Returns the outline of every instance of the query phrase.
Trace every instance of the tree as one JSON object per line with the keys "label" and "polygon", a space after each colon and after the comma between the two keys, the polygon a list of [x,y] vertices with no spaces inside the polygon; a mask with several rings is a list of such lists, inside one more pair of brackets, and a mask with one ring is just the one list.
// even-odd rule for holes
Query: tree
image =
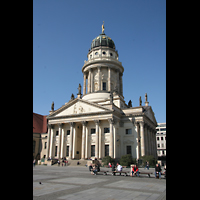
{"label": "tree", "polygon": [[126,154],[128,155],[123,155],[120,160],[120,165],[125,166],[130,166],[131,164],[135,164],[136,163],[136,159],[133,159],[131,154]]}
{"label": "tree", "polygon": [[109,156],[107,156],[103,158],[102,161],[104,164],[104,165],[108,165],[108,163],[110,163],[114,162],[114,159]]}
{"label": "tree", "polygon": [[149,163],[149,167],[150,166],[154,167],[156,165],[156,161],[158,161],[153,157],[155,156],[150,155],[146,155],[139,158],[142,159],[143,166],[144,166],[146,161],[150,162]]}

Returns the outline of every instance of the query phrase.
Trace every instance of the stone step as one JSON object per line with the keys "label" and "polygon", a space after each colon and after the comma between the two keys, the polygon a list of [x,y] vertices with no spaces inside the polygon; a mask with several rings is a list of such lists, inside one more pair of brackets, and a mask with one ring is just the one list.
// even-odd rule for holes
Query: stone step
{"label": "stone step", "polygon": [[[83,160],[79,159],[81,160],[68,160],[68,166],[85,166],[87,164],[87,160]],[[77,165],[77,162],[79,162],[79,165]]]}

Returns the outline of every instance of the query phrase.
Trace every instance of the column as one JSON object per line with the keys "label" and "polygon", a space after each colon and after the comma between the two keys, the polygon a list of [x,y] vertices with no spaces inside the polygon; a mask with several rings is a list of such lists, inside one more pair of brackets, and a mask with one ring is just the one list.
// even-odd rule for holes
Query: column
{"label": "column", "polygon": [[84,71],[84,78],[83,91],[83,95],[87,94],[86,93],[86,73]]}
{"label": "column", "polygon": [[116,144],[116,128],[117,127],[113,126],[113,148],[114,152],[113,155],[115,159],[116,157],[116,147],[117,149]]}
{"label": "column", "polygon": [[148,142],[147,129],[147,125],[145,125],[145,152],[146,150],[145,155],[149,155],[148,148]]}
{"label": "column", "polygon": [[86,135],[85,148],[85,159],[88,159],[88,127],[86,127]]}
{"label": "column", "polygon": [[81,155],[81,159],[84,159],[85,157],[85,141],[86,127],[86,123],[88,122],[84,121],[82,123],[82,146]]}
{"label": "column", "polygon": [[95,150],[95,156],[98,160],[99,158],[99,120],[95,120],[96,130],[96,137]]}
{"label": "column", "polygon": [[110,155],[112,159],[113,157],[113,128],[114,120],[112,119],[108,119],[108,120],[110,124],[110,139],[109,152],[109,157]]}
{"label": "column", "polygon": [[[76,147],[76,129],[74,125],[73,130],[73,148],[72,157],[74,160],[75,156],[76,152],[75,153]],[[74,122],[74,124],[75,124],[75,123]]]}
{"label": "column", "polygon": [[101,83],[100,70],[101,67],[99,65],[98,70],[98,91],[102,90],[101,89]]}
{"label": "column", "polygon": [[89,69],[88,82],[88,93],[92,92],[91,91],[91,69]]}
{"label": "column", "polygon": [[73,128],[75,123],[73,122],[71,122],[70,125],[70,140],[69,153],[69,158],[72,159],[72,151],[73,147],[72,149],[73,145]]}
{"label": "column", "polygon": [[53,140],[54,132],[53,134],[54,130],[52,126],[51,128],[51,133],[50,144],[50,148],[49,157],[52,158],[53,142]]}
{"label": "column", "polygon": [[144,131],[144,122],[140,122],[140,130],[141,144],[141,156],[144,156],[145,154],[145,144]]}
{"label": "column", "polygon": [[153,155],[152,141],[152,129],[150,127],[150,147],[151,155]]}
{"label": "column", "polygon": [[59,126],[59,131],[58,142],[58,146],[57,157],[59,160],[60,156],[61,142],[61,135],[62,127],[62,123],[58,124]]}
{"label": "column", "polygon": [[111,69],[112,68],[108,67],[108,91],[111,91]]}
{"label": "column", "polygon": [[61,149],[60,156],[61,158],[65,156],[63,155],[64,149],[64,128],[62,128],[61,137]]}
{"label": "column", "polygon": [[135,122],[134,125],[136,126],[137,132],[137,159],[139,159],[141,155],[140,142],[140,136],[139,127],[139,123]]}
{"label": "column", "polygon": [[100,125],[99,130],[99,159],[103,158],[102,157],[102,144],[101,140],[102,136],[102,129]]}
{"label": "column", "polygon": [[48,160],[49,156],[50,142],[51,132],[51,124],[48,124],[48,130],[47,143],[47,150],[46,157]]}
{"label": "column", "polygon": [[156,136],[156,132],[158,131],[155,131],[154,134],[154,141],[155,153],[155,157],[157,160],[157,147]]}
{"label": "column", "polygon": [[119,75],[119,71],[118,68],[116,74],[117,72],[117,89],[118,91],[116,92],[121,93],[119,92],[120,90],[120,83],[119,85],[120,81]]}
{"label": "column", "polygon": [[94,83],[93,72],[91,70],[91,92],[94,92]]}
{"label": "column", "polygon": [[123,97],[123,87],[122,74],[120,76],[120,93]]}

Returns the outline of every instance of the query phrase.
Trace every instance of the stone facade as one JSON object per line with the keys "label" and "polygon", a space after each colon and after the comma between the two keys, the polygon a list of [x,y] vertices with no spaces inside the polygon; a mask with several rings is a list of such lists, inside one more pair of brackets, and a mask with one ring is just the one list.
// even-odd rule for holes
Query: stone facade
{"label": "stone facade", "polygon": [[101,43],[104,39],[110,42],[111,38],[102,33],[95,39],[95,43],[100,38],[99,46],[95,46],[94,42],[88,54],[88,59],[82,68],[83,76],[83,94],[78,94],[77,98],[72,99],[60,108],[56,110],[52,110],[47,117],[48,121],[48,131],[46,141],[46,149],[41,150],[42,156],[57,158],[67,157],[69,159],[83,159],[94,158],[101,159],[109,154],[112,158],[119,158],[123,155],[130,153],[133,157],[137,159],[141,156],[146,155],[152,155],[157,158],[156,143],[156,129],[157,123],[151,107],[147,101],[147,95],[145,95],[145,106],[131,107],[125,103],[123,93],[123,80],[122,80],[124,69],[121,62],[118,61],[118,53],[115,49],[114,43],[112,40],[112,47],[108,46],[102,46]]}

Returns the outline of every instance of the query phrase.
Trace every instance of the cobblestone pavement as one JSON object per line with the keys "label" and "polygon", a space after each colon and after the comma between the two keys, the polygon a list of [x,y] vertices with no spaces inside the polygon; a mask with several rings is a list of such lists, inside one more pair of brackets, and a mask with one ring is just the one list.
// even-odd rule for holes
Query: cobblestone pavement
{"label": "cobblestone pavement", "polygon": [[[33,199],[36,200],[54,199],[75,200],[83,199],[84,200],[88,200],[92,199],[99,200],[119,200],[123,199],[130,200],[132,199],[137,200],[143,200],[147,199],[152,200],[157,200],[166,199],[166,180],[162,175],[162,179],[155,179],[154,175],[153,173],[149,179],[148,175],[142,174],[138,177],[133,177],[120,175],[112,176],[110,172],[108,175],[91,175],[89,171],[88,167],[74,166],[76,167],[65,166],[67,167],[57,166],[50,166],[36,165],[33,169]],[[141,168],[140,171],[148,172],[154,172],[154,169],[146,170]],[[111,169],[105,168],[101,168],[101,170],[106,170],[111,171]],[[125,171],[129,171],[131,169],[122,169]],[[43,184],[39,184],[40,181]]]}

